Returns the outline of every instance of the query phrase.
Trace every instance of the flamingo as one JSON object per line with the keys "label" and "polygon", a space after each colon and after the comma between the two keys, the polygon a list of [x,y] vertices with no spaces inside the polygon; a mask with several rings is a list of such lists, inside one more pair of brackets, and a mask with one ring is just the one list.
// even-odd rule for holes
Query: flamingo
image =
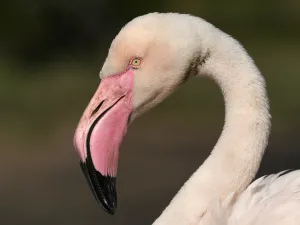
{"label": "flamingo", "polygon": [[101,82],[80,120],[74,136],[74,145],[80,159],[80,164],[96,199],[108,213],[114,214],[117,207],[116,180],[119,148],[129,125],[136,118],[161,102],[192,76],[212,78],[219,86],[224,96],[225,108],[225,123],[221,134],[210,155],[185,183],[159,217],[154,221],[153,225],[225,225],[260,225],[271,224],[300,225],[300,171],[284,172],[259,178],[251,183],[257,172],[266,148],[270,131],[271,119],[265,81],[252,59],[238,41],[203,19],[192,15],[172,13],[150,13],[134,19],[124,26],[112,42],[106,59],[100,72]]}

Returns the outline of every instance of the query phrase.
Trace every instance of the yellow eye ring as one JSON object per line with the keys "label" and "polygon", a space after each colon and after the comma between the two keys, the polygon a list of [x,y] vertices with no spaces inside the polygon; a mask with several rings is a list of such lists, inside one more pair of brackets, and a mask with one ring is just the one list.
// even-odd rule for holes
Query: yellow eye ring
{"label": "yellow eye ring", "polygon": [[134,58],[130,61],[130,65],[134,68],[138,68],[140,65],[142,61],[140,58]]}

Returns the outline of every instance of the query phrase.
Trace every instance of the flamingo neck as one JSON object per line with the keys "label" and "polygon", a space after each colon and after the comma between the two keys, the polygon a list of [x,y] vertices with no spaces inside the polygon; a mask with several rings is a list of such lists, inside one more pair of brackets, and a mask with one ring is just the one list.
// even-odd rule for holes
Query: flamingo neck
{"label": "flamingo neck", "polygon": [[211,154],[198,170],[189,179],[184,185],[161,215],[154,223],[154,225],[167,225],[172,224],[177,225],[186,225],[203,224],[205,215],[211,204],[218,200],[223,201],[226,197],[232,193],[240,193],[249,185],[257,172],[268,140],[270,125],[270,120],[268,100],[266,92],[264,79],[251,59],[241,45],[227,35],[218,30],[216,31],[218,41],[210,44],[212,47],[208,47],[209,55],[204,65],[198,68],[200,75],[206,75],[214,79],[220,87],[224,96],[225,106],[225,123],[220,137]]}

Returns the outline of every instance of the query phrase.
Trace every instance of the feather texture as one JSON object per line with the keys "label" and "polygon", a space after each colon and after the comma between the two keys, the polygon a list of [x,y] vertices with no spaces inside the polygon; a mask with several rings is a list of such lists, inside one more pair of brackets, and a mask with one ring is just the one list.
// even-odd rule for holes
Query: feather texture
{"label": "feather texture", "polygon": [[279,173],[266,176],[260,178],[251,183],[248,188],[237,197],[237,199],[234,198],[235,194],[230,194],[222,204],[220,200],[213,203],[208,211],[204,221],[201,221],[201,224],[212,225],[270,225],[268,224],[277,225],[300,225],[300,170],[296,170],[283,175],[282,175],[285,171]]}
{"label": "feather texture", "polygon": [[252,183],[238,198],[232,209],[232,213],[228,219],[228,225],[236,225],[240,224],[247,225],[264,225],[268,224],[277,225],[300,225],[300,170],[296,170],[283,175],[282,174],[283,172],[259,178]]}

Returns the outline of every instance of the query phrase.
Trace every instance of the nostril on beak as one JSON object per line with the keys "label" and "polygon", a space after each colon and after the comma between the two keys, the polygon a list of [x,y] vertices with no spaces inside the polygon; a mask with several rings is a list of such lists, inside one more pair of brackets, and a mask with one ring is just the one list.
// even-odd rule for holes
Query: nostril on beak
{"label": "nostril on beak", "polygon": [[94,112],[92,112],[90,117],[91,117],[98,112],[98,111],[103,104],[104,102],[104,100],[102,100],[99,104],[93,111]]}

